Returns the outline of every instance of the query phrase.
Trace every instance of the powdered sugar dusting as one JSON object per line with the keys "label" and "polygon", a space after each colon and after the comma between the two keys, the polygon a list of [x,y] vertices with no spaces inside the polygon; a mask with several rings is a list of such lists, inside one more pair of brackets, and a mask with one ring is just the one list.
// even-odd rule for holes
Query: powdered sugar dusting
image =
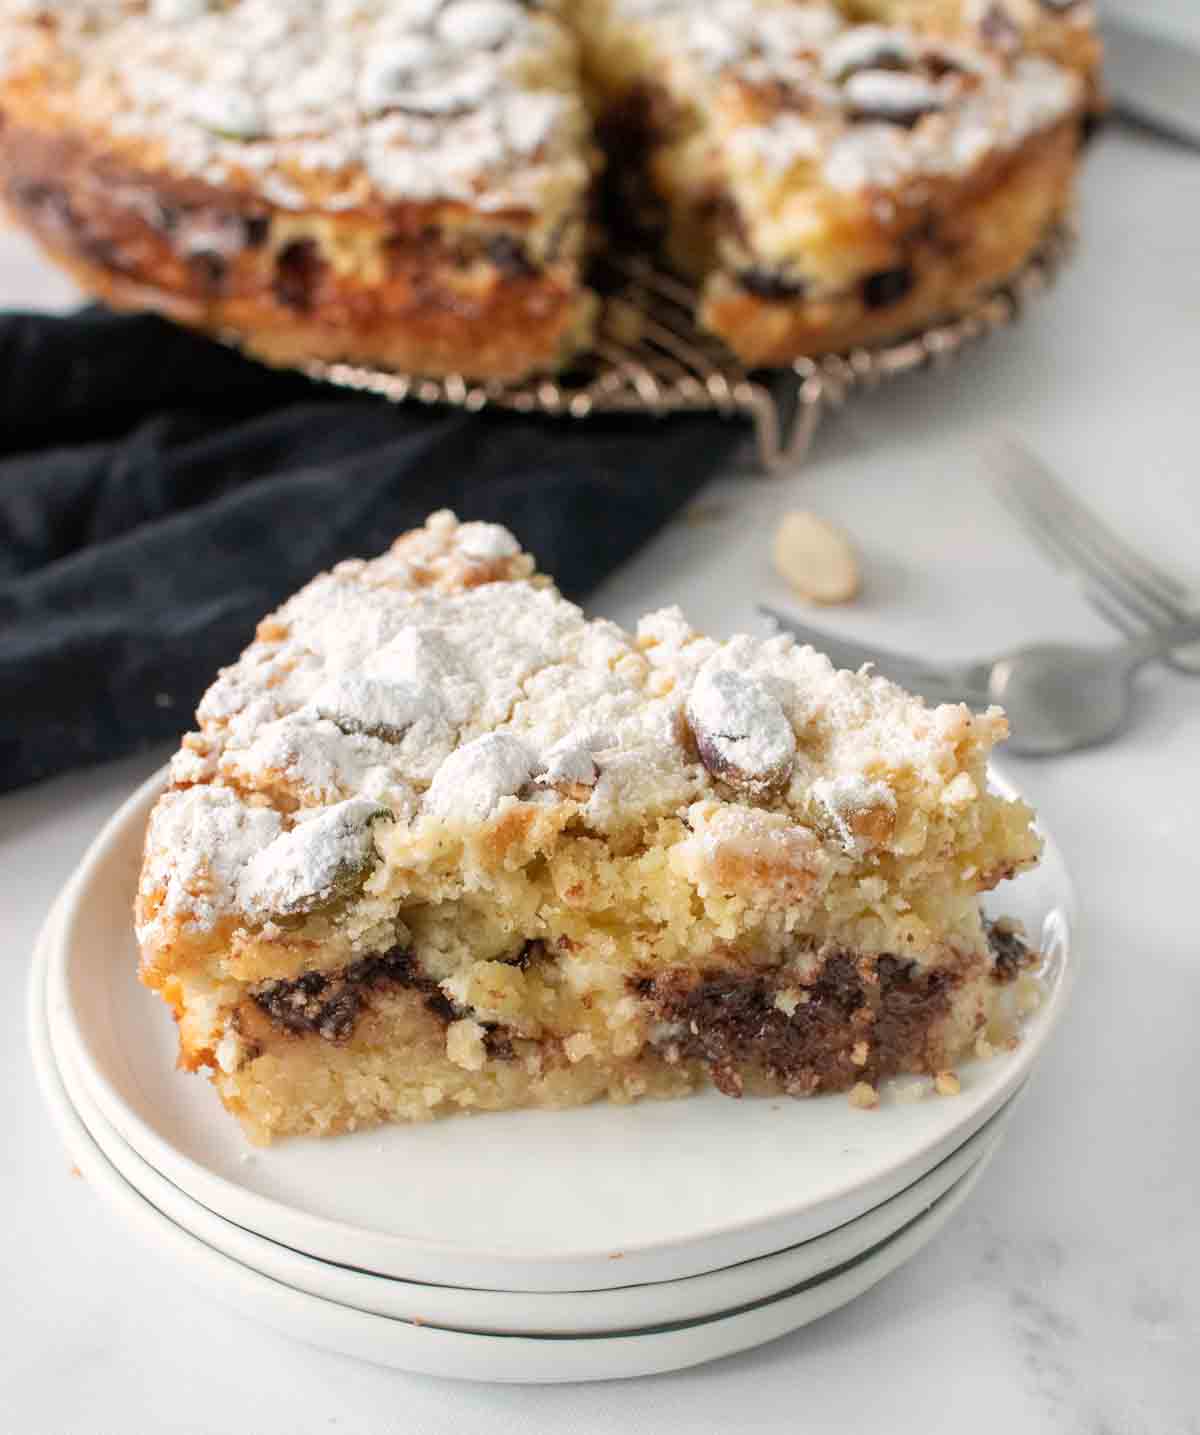
{"label": "powdered sugar dusting", "polygon": [[407,627],[390,643],[382,648],[367,661],[366,672],[402,686],[428,693],[435,698],[439,708],[454,725],[464,723],[481,698],[481,685],[454,648],[434,628]]}
{"label": "powdered sugar dusting", "polygon": [[240,876],[237,889],[240,905],[248,912],[273,916],[309,914],[352,884],[362,884],[375,858],[373,826],[388,815],[377,803],[358,796],[326,808],[282,834],[253,855]]}
{"label": "powdered sugar dusting", "polygon": [[0,25],[28,24],[28,32],[9,34],[0,62],[12,69],[37,62],[46,40],[43,16],[53,25],[57,51],[79,66],[75,94],[60,96],[73,109],[122,137],[163,146],[172,167],[220,185],[252,173],[272,201],[283,208],[306,208],[314,186],[325,209],[349,209],[376,194],[385,199],[459,199],[493,208],[533,203],[547,186],[586,185],[588,170],[581,145],[586,123],[581,99],[568,87],[576,69],[576,41],[553,14],[509,0],[164,0],[148,5],[121,0],[76,0],[68,6],[0,0]]}
{"label": "powdered sugar dusting", "polygon": [[776,785],[786,780],[796,749],[796,738],[779,702],[763,685],[734,670],[719,665],[720,660],[702,669],[688,697],[687,714],[703,762],[715,776],[735,786],[756,790]]}
{"label": "powdered sugar dusting", "polygon": [[885,783],[868,779],[860,775],[842,775],[832,778],[822,778],[813,783],[811,791],[813,801],[826,817],[847,852],[855,856],[860,855],[868,845],[863,833],[856,830],[856,820],[878,811],[894,815],[897,805],[895,795]]}
{"label": "powdered sugar dusting", "polygon": [[531,779],[538,765],[536,755],[520,740],[505,733],[490,733],[478,738],[451,754],[439,768],[426,796],[426,811],[439,818],[453,822],[479,822],[491,817],[502,798],[516,795]]}
{"label": "powdered sugar dusting", "polygon": [[[579,55],[569,16],[507,0],[228,0],[76,0],[71,5],[0,0],[0,72],[42,61],[50,23],[58,51],[79,64],[78,84],[60,100],[123,138],[162,146],[172,167],[220,185],[250,177],[280,207],[345,209],[372,199],[461,200],[487,210],[533,205],[550,191],[582,193],[589,181],[586,114],[579,88]],[[1056,26],[1067,32],[1092,24],[1091,7],[1080,2],[1054,17],[1035,0],[1009,0],[1005,12],[1012,41],[1006,47],[987,43],[989,7],[966,6],[962,42],[875,24],[853,24],[828,0],[713,0],[698,12],[691,0],[609,0],[616,23],[644,26],[656,35],[679,92],[721,97],[724,86],[748,84],[761,99],[733,131],[739,151],[780,173],[819,157],[826,181],[843,192],[899,184],[914,175],[965,175],[989,152],[1010,150],[1080,106],[1083,82],[1050,58],[1023,53],[1024,36]],[[896,131],[885,138],[858,129],[881,124]]]}
{"label": "powdered sugar dusting", "polygon": [[844,87],[845,98],[853,111],[870,113],[885,119],[891,117],[902,118],[943,109],[947,101],[941,87],[919,75],[893,72],[889,70],[867,70],[849,76]]}
{"label": "powdered sugar dusting", "polygon": [[139,888],[150,919],[138,929],[143,941],[161,919],[181,921],[203,927],[212,926],[223,913],[237,910],[239,881],[249,861],[283,832],[282,816],[268,807],[250,806],[225,787],[207,786],[165,793],[152,813],[146,844],[147,857]]}
{"label": "powdered sugar dusting", "polygon": [[436,688],[429,684],[402,679],[390,681],[360,673],[342,674],[321,687],[313,697],[310,708],[318,719],[327,719],[345,733],[370,735],[388,742],[400,742],[417,724],[429,731],[448,726],[442,703]]}
{"label": "powdered sugar dusting", "polygon": [[[961,40],[890,26],[852,23],[833,4],[780,4],[773,0],[712,0],[699,18],[688,0],[610,0],[616,16],[643,26],[653,37],[678,93],[707,95],[709,104],[736,117],[717,141],[742,161],[784,176],[800,163],[816,165],[827,184],[846,192],[901,186],[917,176],[965,176],[990,153],[1009,151],[1077,109],[1084,99],[1080,77],[1047,57],[1021,53],[1024,32],[1072,23],[1031,3],[1012,18],[1014,45],[1010,52],[979,43],[984,16],[964,26]],[[755,104],[745,108],[736,97],[744,85],[755,93]]]}
{"label": "powdered sugar dusting", "polygon": [[908,64],[916,57],[913,38],[908,31],[899,28],[868,24],[841,31],[833,42],[826,46],[821,57],[822,73],[832,81],[842,80],[860,70],[876,68],[885,63]]}
{"label": "powdered sugar dusting", "polygon": [[547,586],[507,534],[485,533],[487,572],[498,562],[509,577],[480,582],[479,530],[466,535],[450,516],[440,515],[378,560],[345,564],[315,581],[260,626],[260,636],[200,704],[202,731],[187,738],[172,775],[187,787],[167,792],[151,819],[143,891],[147,931],[158,921],[210,926],[226,913],[251,923],[307,910],[354,887],[384,819],[389,860],[427,862],[450,831],[468,840],[518,804],[579,814],[594,833],[625,833],[707,802],[724,815],[704,820],[730,862],[740,853],[778,871],[789,892],[816,869],[806,855],[826,842],[840,861],[887,839],[897,791],[974,792],[953,779],[1005,730],[998,712],[974,718],[963,708],[929,709],[877,676],[837,672],[827,659],[783,636],[716,641],[693,631],[677,609],[649,615],[635,637],[602,620],[591,621]]}
{"label": "powdered sugar dusting", "polygon": [[516,556],[520,551],[519,545],[511,533],[499,525],[491,523],[465,523],[459,531],[459,543],[462,551],[472,558],[478,558],[487,561]]}
{"label": "powdered sugar dusting", "polygon": [[583,786],[593,786],[599,774],[595,755],[598,751],[617,746],[617,740],[611,732],[602,731],[570,732],[546,752],[544,770],[540,775],[540,780],[552,786],[563,784]]}
{"label": "powdered sugar dusting", "polygon": [[798,162],[820,159],[823,151],[823,136],[821,127],[810,119],[783,113],[771,125],[754,125],[737,130],[732,137],[731,145],[734,151],[745,158],[761,160],[770,171],[785,172]]}
{"label": "powdered sugar dusting", "polygon": [[[267,724],[244,745],[234,743],[226,748],[217,765],[222,776],[234,783],[293,794],[302,806],[326,804],[358,792],[369,792],[401,813],[411,806],[412,767],[403,763],[401,750],[372,735],[345,732],[334,723],[299,712]],[[447,729],[442,742],[445,752],[453,746],[453,735]]]}

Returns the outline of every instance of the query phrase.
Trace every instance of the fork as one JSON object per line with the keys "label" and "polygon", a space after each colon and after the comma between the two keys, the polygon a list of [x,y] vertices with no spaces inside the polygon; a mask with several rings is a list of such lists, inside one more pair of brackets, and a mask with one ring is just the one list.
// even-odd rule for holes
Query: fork
{"label": "fork", "polygon": [[[1200,616],[1200,600],[1169,573],[1144,556],[1092,512],[1026,447],[1009,437],[995,437],[985,445],[984,457],[991,483],[1001,501],[1054,566],[1080,584],[1086,599],[1110,622],[1127,636],[1188,621]],[[1200,643],[1174,649],[1165,659],[1174,670],[1200,676]]]}
{"label": "fork", "polygon": [[980,661],[940,666],[909,656],[853,642],[802,624],[769,606],[760,605],[758,611],[803,643],[825,653],[837,667],[859,668],[869,663],[885,676],[933,701],[963,701],[976,708],[1002,701],[1012,724],[1008,751],[1033,757],[1059,754],[1107,741],[1129,726],[1133,676],[1145,663],[1164,659],[1174,646],[1200,641],[1200,619],[1148,632],[1115,648],[1097,649],[1055,644],[1030,645]]}

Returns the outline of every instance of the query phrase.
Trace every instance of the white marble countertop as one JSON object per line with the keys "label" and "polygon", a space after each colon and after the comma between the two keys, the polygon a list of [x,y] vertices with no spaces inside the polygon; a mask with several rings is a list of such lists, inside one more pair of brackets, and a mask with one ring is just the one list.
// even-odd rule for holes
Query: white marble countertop
{"label": "white marble countertop", "polygon": [[[0,1428],[15,1435],[67,1432],[439,1432],[844,1431],[913,1435],[953,1428],[1038,1435],[1196,1435],[1200,1430],[1200,1114],[1194,1024],[1200,997],[1200,938],[1190,904],[1200,872],[1200,683],[1154,671],[1140,681],[1136,730],[1117,745],[1053,762],[1007,764],[1060,839],[1081,892],[1083,973],[1071,1011],[982,1186],[931,1249],[847,1309],[765,1348],[694,1371],[611,1386],[527,1388],[467,1386],[393,1373],[301,1347],[199,1298],[112,1218],[72,1169],[44,1115],[28,1064],[20,990],[0,1011],[0,1062],[11,1120],[0,1200]],[[809,468],[779,480],[726,479],[594,597],[592,610],[624,620],[671,600],[718,633],[754,624],[753,601],[787,597],[766,563],[769,536],[782,509],[808,506],[841,522],[862,545],[868,584],[859,604],[813,616],[839,631],[928,652],[965,655],[1036,637],[1104,640],[1106,631],[1069,585],[1042,565],[984,489],[972,457],[974,435],[999,422],[1017,431],[1132,534],[1200,581],[1197,381],[1200,377],[1200,158],[1113,133],[1099,142],[1084,179],[1083,250],[1048,301],[943,377],[916,376],[853,404],[821,435]],[[44,913],[101,823],[161,753],[49,782],[0,799],[0,928],[17,983]],[[0,237],[0,303],[62,305],[70,292],[13,237]]]}

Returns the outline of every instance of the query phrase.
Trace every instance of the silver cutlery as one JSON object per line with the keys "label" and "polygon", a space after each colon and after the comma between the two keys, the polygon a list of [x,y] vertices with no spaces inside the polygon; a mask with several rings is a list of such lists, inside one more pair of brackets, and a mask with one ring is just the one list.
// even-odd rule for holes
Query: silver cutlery
{"label": "silver cutlery", "polygon": [[1149,128],[1193,148],[1200,149],[1200,51],[1147,28],[1137,22],[1127,23],[1106,15],[1102,31],[1105,43],[1105,81],[1116,111]]}
{"label": "silver cutlery", "polygon": [[[1200,598],[1172,575],[1141,553],[1098,517],[1026,447],[1010,437],[996,438],[984,445],[983,457],[991,484],[1002,502],[1052,564],[1080,585],[1089,602],[1110,622],[1131,637],[1146,628],[1159,629],[1200,619]],[[1174,669],[1200,676],[1200,643],[1175,649],[1166,659]]]}
{"label": "silver cutlery", "polygon": [[1026,756],[1049,756],[1099,744],[1116,736],[1130,724],[1133,676],[1144,664],[1164,658],[1174,647],[1200,640],[1200,619],[1151,631],[1114,648],[1098,649],[1059,644],[1035,644],[980,661],[943,665],[847,640],[805,625],[766,605],[757,610],[802,642],[827,654],[835,666],[856,669],[869,662],[883,675],[932,701],[962,701],[975,708],[998,702],[1007,709],[1012,731],[1007,750]]}

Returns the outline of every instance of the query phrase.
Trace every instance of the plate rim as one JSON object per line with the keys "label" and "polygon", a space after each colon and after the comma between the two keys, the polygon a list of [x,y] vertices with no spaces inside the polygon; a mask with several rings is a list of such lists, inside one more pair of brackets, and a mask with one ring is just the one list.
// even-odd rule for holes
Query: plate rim
{"label": "plate rim", "polygon": [[[1027,1078],[1059,1023],[1076,980],[1080,960],[1075,941],[1077,903],[1073,881],[1057,842],[1041,823],[1038,829],[1063,878],[1055,909],[1062,917],[1062,954],[1054,982],[1037,1020],[996,1090],[958,1126],[925,1139],[871,1182],[850,1180],[824,1193],[817,1203],[794,1205],[663,1241],[632,1242],[622,1247],[621,1276],[614,1275],[610,1249],[586,1248],[552,1252],[500,1246],[488,1248],[375,1229],[302,1209],[234,1182],[175,1147],[126,1104],[89,1048],[87,1032],[73,1008],[69,958],[85,914],[84,898],[99,870],[121,845],[142,837],[145,813],[164,786],[165,767],[140,784],[102,827],[60,897],[61,917],[49,955],[47,978],[51,1023],[63,1022],[63,1040],[101,1113],[124,1141],[153,1169],[207,1209],[258,1234],[326,1260],[361,1265],[352,1252],[370,1246],[374,1273],[412,1280],[456,1262],[490,1270],[486,1282],[468,1281],[473,1288],[566,1292],[652,1282],[663,1277],[627,1278],[639,1263],[675,1259],[674,1279],[715,1269],[701,1253],[715,1244],[735,1249],[717,1263],[722,1268],[796,1244],[828,1231],[819,1213],[849,1200],[851,1208],[833,1223],[843,1225],[886,1201],[938,1164],[981,1128]],[[1019,795],[1018,788],[993,766],[988,778],[1005,795]],[[214,1118],[231,1120],[214,1106]]]}
{"label": "plate rim", "polygon": [[[50,1045],[48,1017],[38,1018],[39,977],[44,1008],[44,966],[32,969],[27,985],[28,1040],[37,1082],[59,1136],[103,1201],[144,1246],[171,1246],[180,1259],[173,1268],[216,1300],[277,1331],[320,1348],[402,1370],[470,1381],[537,1384],[624,1379],[683,1370],[774,1341],[850,1303],[903,1265],[935,1238],[969,1196],[983,1171],[979,1162],[926,1213],[859,1263],[799,1294],[767,1301],[751,1309],[666,1330],[564,1338],[461,1332],[367,1313],[299,1291],[219,1253],[159,1211],[113,1168],[67,1097]],[[530,1368],[495,1368],[488,1356],[528,1361]],[[806,1311],[797,1306],[815,1291],[824,1296]],[[632,1367],[618,1364],[632,1353],[640,1358]]]}
{"label": "plate rim", "polygon": [[[487,1311],[514,1304],[550,1314],[565,1304],[579,1310],[578,1292],[500,1292],[409,1281],[358,1268],[346,1268],[276,1242],[211,1211],[148,1164],[106,1121],[56,1045],[50,1028],[50,1049],[67,1097],[95,1143],[125,1181],[165,1217],[225,1256],[308,1294],[388,1318],[413,1320],[413,1315],[362,1303],[372,1285],[382,1300],[383,1290],[411,1291],[413,1302],[461,1297],[479,1302]],[[1011,1115],[1028,1087],[1024,1083],[984,1126],[934,1168],[883,1205],[907,1199],[905,1216],[862,1239],[864,1224],[881,1211],[881,1206],[801,1245],[810,1246],[840,1237],[835,1255],[827,1251],[818,1269],[785,1277],[778,1265],[771,1269],[770,1289],[688,1314],[659,1314],[638,1325],[508,1330],[463,1325],[471,1316],[419,1315],[420,1322],[437,1325],[454,1318],[457,1328],[479,1333],[528,1334],[532,1336],[635,1333],[674,1322],[715,1317],[819,1281],[843,1265],[904,1231],[978,1166],[980,1176],[1003,1142]],[[689,1277],[589,1292],[605,1298],[651,1291],[663,1298],[682,1294],[685,1287],[709,1290],[720,1278],[746,1272],[745,1267],[799,1255],[799,1245],[744,1263]],[[320,1267],[329,1267],[330,1289],[319,1290]],[[313,1284],[297,1284],[296,1278],[307,1275]],[[520,1323],[536,1318],[532,1315],[518,1317]],[[263,1256],[275,1266],[259,1264]],[[857,1240],[850,1228],[858,1226]]]}

